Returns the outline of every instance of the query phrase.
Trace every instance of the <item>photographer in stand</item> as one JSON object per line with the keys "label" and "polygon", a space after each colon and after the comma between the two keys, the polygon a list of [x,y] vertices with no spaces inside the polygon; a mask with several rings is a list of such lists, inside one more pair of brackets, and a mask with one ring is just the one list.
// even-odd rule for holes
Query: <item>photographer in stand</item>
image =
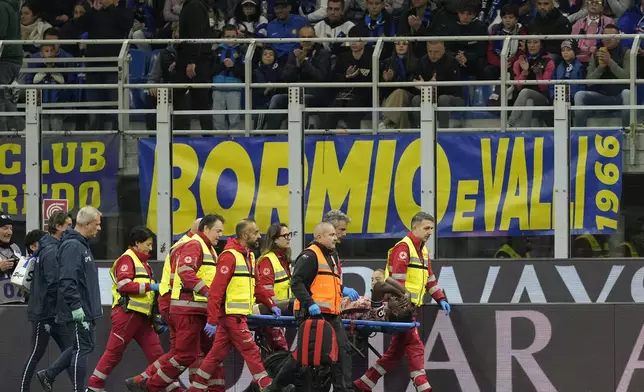
{"label": "photographer in stand", "polygon": [[[0,285],[4,289],[0,289],[0,304],[19,303],[25,303],[25,298],[19,290],[15,289],[11,281],[11,275],[16,267],[21,256],[21,251],[18,245],[12,241],[13,231],[13,220],[8,214],[0,214]],[[9,285],[10,289],[5,290],[4,285]]]}

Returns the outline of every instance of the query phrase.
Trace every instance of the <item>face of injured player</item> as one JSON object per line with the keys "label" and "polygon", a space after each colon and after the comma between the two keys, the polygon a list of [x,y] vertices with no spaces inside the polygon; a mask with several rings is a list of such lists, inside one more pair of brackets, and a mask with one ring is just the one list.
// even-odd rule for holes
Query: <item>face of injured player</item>
{"label": "face of injured player", "polygon": [[378,270],[377,270],[372,274],[371,281],[371,288],[373,289],[376,283],[385,281],[384,273],[382,271]]}

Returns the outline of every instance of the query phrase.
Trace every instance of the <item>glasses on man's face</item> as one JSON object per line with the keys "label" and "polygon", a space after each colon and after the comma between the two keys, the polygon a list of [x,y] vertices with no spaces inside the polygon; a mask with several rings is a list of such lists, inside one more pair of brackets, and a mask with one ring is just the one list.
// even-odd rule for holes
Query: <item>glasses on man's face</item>
{"label": "glasses on man's face", "polygon": [[287,240],[291,240],[297,233],[298,232],[291,232],[283,234],[277,236],[277,238],[279,238],[281,237]]}

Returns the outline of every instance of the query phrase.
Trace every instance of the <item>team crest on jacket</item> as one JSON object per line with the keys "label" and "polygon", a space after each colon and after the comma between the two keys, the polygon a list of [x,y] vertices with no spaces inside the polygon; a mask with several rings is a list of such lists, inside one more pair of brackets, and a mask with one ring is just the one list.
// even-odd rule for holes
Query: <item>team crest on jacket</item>
{"label": "team crest on jacket", "polygon": [[229,267],[228,267],[224,265],[220,267],[220,272],[224,274],[228,274],[229,270]]}
{"label": "team crest on jacket", "polygon": [[270,275],[270,269],[268,268],[264,268],[263,270],[263,274],[267,276]]}

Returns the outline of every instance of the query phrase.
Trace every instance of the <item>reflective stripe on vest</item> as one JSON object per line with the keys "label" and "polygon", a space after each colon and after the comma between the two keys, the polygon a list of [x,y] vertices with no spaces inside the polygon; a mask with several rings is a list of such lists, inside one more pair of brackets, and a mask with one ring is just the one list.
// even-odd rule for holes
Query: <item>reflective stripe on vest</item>
{"label": "reflective stripe on vest", "polygon": [[[134,251],[128,249],[124,254],[117,259],[110,270],[110,274],[113,281],[112,289],[113,299],[112,309],[119,305],[119,302],[122,296],[128,297],[128,301],[127,310],[138,312],[150,317],[155,296],[155,292],[151,291],[145,292],[145,285],[154,283],[147,270]],[[121,295],[118,289],[124,285],[117,282],[115,269],[118,262],[123,256],[129,256],[133,261],[135,271],[135,275],[133,280],[125,282],[126,283],[134,282],[139,284],[142,292],[137,295]]]}
{"label": "reflective stripe on vest", "polygon": [[[313,244],[307,248],[315,253],[318,265],[318,272],[309,289],[313,300],[320,308],[323,313],[338,315],[341,310],[341,301],[342,297],[341,288],[342,284],[337,267],[337,261],[334,270],[329,265],[322,251],[317,245]],[[295,310],[300,310],[300,302],[296,299],[294,307]]]}
{"label": "reflective stripe on vest", "polygon": [[192,238],[186,234],[170,247],[170,251],[166,257],[164,262],[162,276],[161,280],[159,283],[159,294],[162,296],[169,292],[171,288],[171,280],[175,277],[171,270],[171,259],[172,251],[182,244],[190,240]]}
{"label": "reflective stripe on vest", "polygon": [[254,305],[255,278],[253,269],[255,263],[254,254],[250,252],[250,269],[242,253],[234,249],[225,249],[223,253],[228,252],[235,257],[235,270],[226,290],[225,307],[226,314],[248,315],[252,314],[253,305]]}
{"label": "reflective stripe on vest", "polygon": [[426,285],[429,281],[428,269],[429,259],[429,253],[426,246],[423,244],[422,253],[422,259],[420,258],[411,238],[405,236],[402,240],[395,244],[388,252],[388,263],[385,272],[385,280],[391,275],[391,254],[394,248],[403,243],[407,245],[409,249],[409,262],[405,278],[405,287],[410,292],[411,302],[417,306],[422,305],[426,289]]}
{"label": "reflective stripe on vest", "polygon": [[269,252],[263,257],[267,257],[271,263],[274,273],[274,279],[273,290],[275,294],[275,298],[278,300],[287,300],[291,297],[290,284],[290,278],[287,272],[283,267],[277,256],[274,252]]}
{"label": "reflective stripe on vest", "polygon": [[[201,279],[206,286],[210,286],[215,276],[216,270],[216,252],[213,247],[209,249],[203,239],[196,233],[190,240],[179,245],[182,246],[192,241],[196,241],[201,245],[203,256],[202,264],[197,272],[197,277]],[[171,304],[180,305],[175,301],[180,299],[180,293],[184,290],[179,273],[175,272],[175,277],[174,275],[171,296]],[[203,287],[195,287],[195,291],[192,291],[193,297],[195,302],[200,302],[199,306],[204,308],[208,298],[197,293]],[[175,251],[180,248],[178,246]]]}

